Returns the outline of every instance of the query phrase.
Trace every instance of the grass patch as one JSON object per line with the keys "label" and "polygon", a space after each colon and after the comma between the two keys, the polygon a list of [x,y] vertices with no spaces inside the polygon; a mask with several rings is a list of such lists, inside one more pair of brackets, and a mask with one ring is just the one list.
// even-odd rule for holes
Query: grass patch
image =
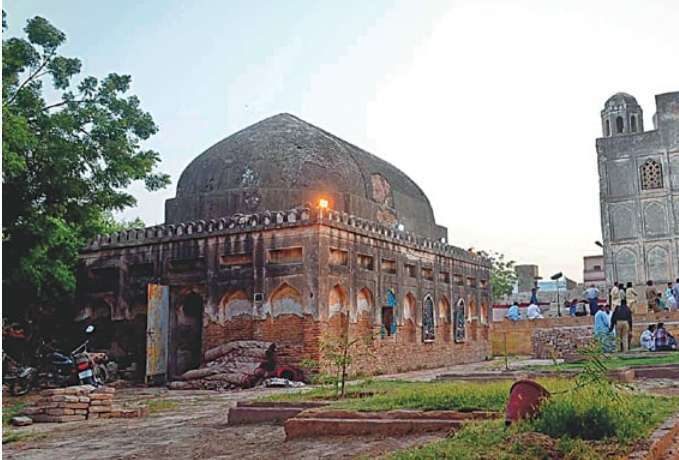
{"label": "grass patch", "polygon": [[548,435],[555,438],[563,436],[588,440],[598,440],[608,438],[613,438],[626,443],[635,442],[649,434],[653,428],[679,409],[679,398],[661,397],[640,394],[620,393],[616,398],[601,393],[598,388],[590,386],[565,394],[554,396],[543,404],[539,417],[527,423],[531,429]]}
{"label": "grass patch", "polygon": [[11,418],[18,415],[28,404],[25,402],[17,402],[12,404],[3,406],[2,411],[2,426],[4,427],[9,426]]}
{"label": "grass patch", "polygon": [[[679,364],[679,353],[674,353],[666,356],[652,357],[633,357],[611,356],[604,359],[607,368],[612,369],[617,369],[630,366],[657,365]],[[541,371],[576,370],[582,369],[584,365],[583,361],[576,363],[564,363],[556,365],[535,366],[537,365],[523,367],[522,369]]]}
{"label": "grass patch", "polygon": [[[542,422],[538,419],[532,422],[520,423],[505,429],[504,420],[481,421],[468,424],[451,437],[419,447],[412,448],[392,453],[385,458],[393,460],[429,460],[442,459],[465,460],[487,459],[520,460],[528,459],[537,460],[556,458],[591,460],[617,458],[631,452],[638,441],[644,438],[674,411],[679,407],[679,398],[662,398],[650,396],[634,397],[635,401],[628,417],[619,418],[615,421],[628,425],[617,427],[615,436],[595,441],[563,436],[554,438],[544,433],[536,432],[546,420]],[[617,436],[630,436],[621,438]]]}
{"label": "grass patch", "polygon": [[[347,387],[347,395],[344,399],[333,401],[333,407],[363,411],[383,411],[401,409],[440,410],[480,410],[503,411],[507,401],[509,390],[513,382],[508,379],[490,383],[468,382],[433,382],[371,381]],[[299,401],[332,400],[334,393],[333,388],[321,387],[306,391],[278,394],[263,398],[263,400],[278,401]],[[551,391],[560,391],[572,386],[572,382],[566,379],[546,378],[537,380]]]}
{"label": "grass patch", "polygon": [[616,458],[632,451],[635,445],[643,440],[669,416],[679,410],[679,398],[663,397],[641,394],[621,393],[616,397],[603,395],[598,389],[590,386],[571,392],[553,395],[543,406],[539,415],[536,419],[516,424],[507,429],[502,420],[476,422],[466,425],[452,437],[420,447],[394,453],[387,458],[400,460],[419,459],[543,459],[556,458],[579,459],[599,459]]}
{"label": "grass patch", "polygon": [[146,401],[146,403],[149,409],[149,413],[152,414],[165,411],[176,409],[180,405],[176,401],[160,399],[153,399]]}

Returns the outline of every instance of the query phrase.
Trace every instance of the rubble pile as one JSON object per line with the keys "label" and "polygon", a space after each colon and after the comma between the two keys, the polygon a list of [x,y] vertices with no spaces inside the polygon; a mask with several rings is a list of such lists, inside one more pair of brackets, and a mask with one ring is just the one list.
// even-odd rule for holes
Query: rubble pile
{"label": "rubble pile", "polygon": [[115,389],[110,387],[96,387],[89,385],[81,385],[63,388],[49,389],[41,391],[41,398],[32,405],[23,410],[22,414],[29,417],[35,422],[59,423],[103,418],[126,417],[138,417],[148,415],[148,407],[144,406],[127,408],[113,404]]}
{"label": "rubble pile", "polygon": [[170,389],[218,389],[251,388],[271,375],[276,366],[275,343],[250,340],[228,342],[208,350],[205,354],[206,363],[201,368],[188,371],[181,376],[181,381],[172,382],[168,385]]}

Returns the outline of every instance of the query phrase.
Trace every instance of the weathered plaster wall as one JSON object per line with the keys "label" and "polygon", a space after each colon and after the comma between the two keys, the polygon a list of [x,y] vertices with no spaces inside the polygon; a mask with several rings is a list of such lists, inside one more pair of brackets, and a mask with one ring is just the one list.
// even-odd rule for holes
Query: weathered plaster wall
{"label": "weathered plaster wall", "polygon": [[[396,350],[404,342],[412,345],[390,369],[416,367],[473,359],[467,350],[459,356],[445,352],[445,347],[480,350],[473,357],[485,357],[489,299],[488,266],[481,258],[460,249],[434,242],[332,211],[293,210],[285,213],[273,213],[147,229],[101,238],[93,243],[82,255],[81,283],[82,317],[96,317],[95,310],[108,313],[118,321],[126,321],[145,312],[145,287],[147,282],[157,282],[170,286],[170,373],[180,372],[197,358],[192,344],[199,343],[198,357],[208,349],[231,340],[254,339],[276,341],[282,362],[299,363],[300,359],[317,357],[319,337],[338,315],[345,317],[353,332],[362,317],[370,329],[378,331],[375,348],[386,364],[396,357],[389,348],[378,344],[392,341]],[[451,329],[426,344],[422,343],[422,309],[426,298],[435,306],[434,325]],[[470,345],[446,344],[452,333],[453,306],[462,309]],[[396,337],[382,337],[382,312],[388,292],[393,298]],[[201,311],[201,326],[197,331],[185,310],[198,297]],[[389,271],[383,271],[383,260],[389,260]],[[417,358],[417,353],[427,353],[425,362]],[[368,373],[378,372],[387,365],[382,364]],[[405,270],[406,264],[414,267],[412,273]]]}
{"label": "weathered plaster wall", "polygon": [[[618,281],[640,284],[651,278],[657,283],[671,281],[679,277],[679,135],[679,92],[656,95],[658,123],[657,129],[651,131],[632,133],[626,129],[624,133],[596,139],[600,184],[601,215],[606,275],[609,282]],[[641,167],[650,159],[661,165],[662,187],[654,189],[642,189],[640,175]]]}

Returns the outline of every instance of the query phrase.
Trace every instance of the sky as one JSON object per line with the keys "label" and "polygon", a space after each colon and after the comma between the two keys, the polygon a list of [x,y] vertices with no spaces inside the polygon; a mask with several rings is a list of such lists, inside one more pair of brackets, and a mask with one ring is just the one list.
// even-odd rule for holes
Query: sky
{"label": "sky", "polygon": [[26,19],[40,14],[68,35],[61,54],[83,60],[82,74],[102,77],[111,71],[133,76],[131,94],[136,94],[161,129],[145,146],[159,151],[163,160],[160,169],[172,176],[173,184],[163,191],[149,193],[139,183],[130,187],[139,204],[118,216],[125,220],[141,217],[148,226],[164,222],[164,201],[174,196],[178,177],[191,160],[215,142],[263,118],[287,111],[383,158],[407,173],[428,195],[438,223],[448,227],[450,244],[500,252],[519,263],[538,264],[543,278],[559,271],[576,280],[582,280],[582,257],[600,252],[593,242],[601,239],[595,139],[601,135],[600,112],[606,99],[620,90],[634,95],[644,110],[645,128],[651,130],[656,94],[679,90],[679,4],[676,0],[552,1],[511,0],[411,1],[182,1],[172,0],[107,2],[7,0],[3,6],[8,15],[9,35],[21,35]]}

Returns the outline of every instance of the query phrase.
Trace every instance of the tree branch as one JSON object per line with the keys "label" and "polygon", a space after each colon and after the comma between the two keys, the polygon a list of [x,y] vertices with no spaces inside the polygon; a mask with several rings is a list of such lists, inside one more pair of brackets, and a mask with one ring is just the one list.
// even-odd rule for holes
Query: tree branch
{"label": "tree branch", "polygon": [[82,103],[90,101],[93,101],[93,99],[81,99],[79,100],[63,101],[49,105],[43,108],[43,111],[45,111],[68,104],[69,103]]}
{"label": "tree branch", "polygon": [[[46,66],[50,62],[52,57],[55,55],[55,51],[44,57],[43,63],[32,73],[31,73],[23,83],[21,83],[16,91],[5,103],[5,105],[11,104],[16,98],[21,90],[39,74]],[[47,73],[46,71],[43,75]]]}

